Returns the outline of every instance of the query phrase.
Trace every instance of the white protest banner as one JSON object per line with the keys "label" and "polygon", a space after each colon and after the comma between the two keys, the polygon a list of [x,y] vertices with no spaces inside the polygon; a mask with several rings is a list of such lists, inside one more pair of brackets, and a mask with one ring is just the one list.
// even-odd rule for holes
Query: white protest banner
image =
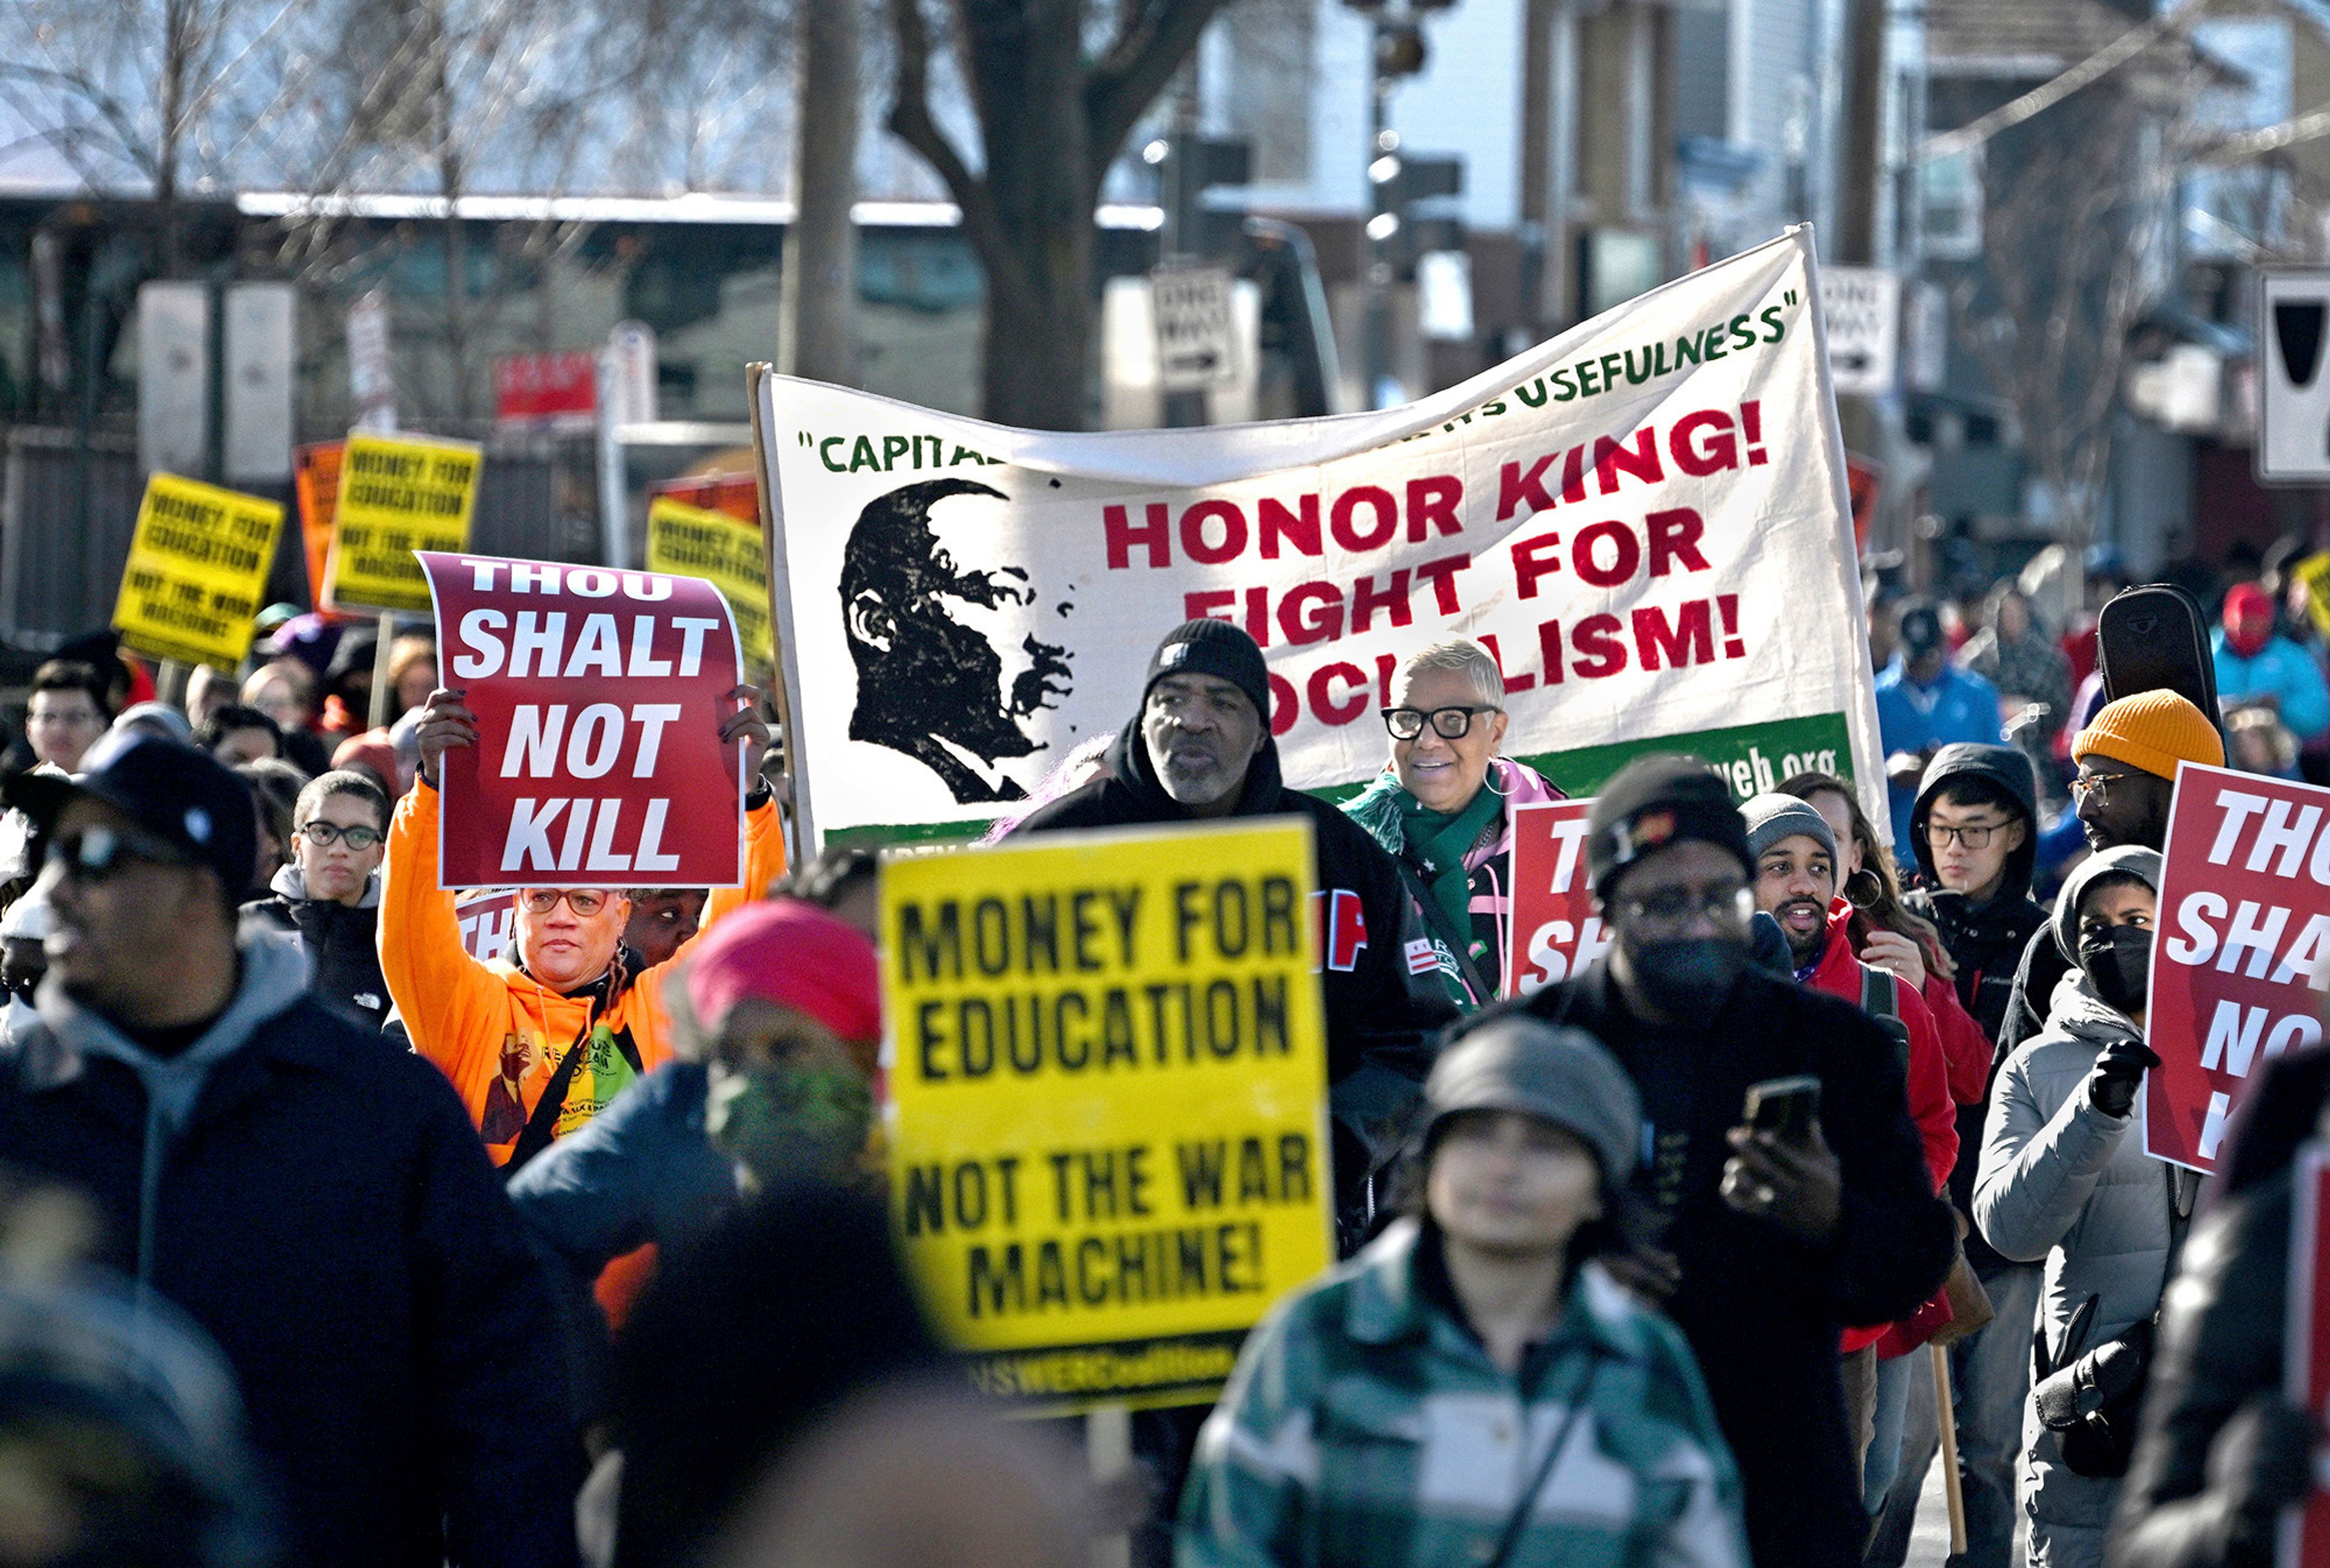
{"label": "white protest banner", "polygon": [[1272,723],[1286,782],[1313,791],[1359,784],[1384,766],[1388,743],[1376,715],[1401,656],[1452,635],[1477,638],[1501,660],[1512,723],[1505,745],[1572,794],[1590,794],[1623,762],[1650,748],[1697,751],[1746,794],[1806,767],[1854,776],[1872,818],[1887,819],[1858,574],[1809,233],[1798,232],[1662,287],[1461,386],[1397,410],[1235,427],[1066,434],[1005,429],[819,384],[764,375],[755,387],[764,485],[774,513],[775,602],[792,731],[796,807],[810,842],[855,835],[962,837],[1034,790],[1082,742],[1120,731],[1139,706],[1147,659],[1165,632],[1192,615],[1233,620],[1264,645],[1274,698]]}
{"label": "white protest banner", "polygon": [[2162,1062],[2146,1074],[2143,1096],[2145,1153],[2180,1165],[2213,1173],[2223,1132],[2244,1088],[2269,1059],[2321,1041],[2321,995],[2330,977],[2330,789],[2187,763],[2178,766],[2157,898],[2145,1037]]}

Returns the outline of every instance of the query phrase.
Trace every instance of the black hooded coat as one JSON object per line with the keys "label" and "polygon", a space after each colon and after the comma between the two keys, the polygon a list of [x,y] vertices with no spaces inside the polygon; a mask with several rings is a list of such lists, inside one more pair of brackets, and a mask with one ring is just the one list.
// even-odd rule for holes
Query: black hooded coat
{"label": "black hooded coat", "polygon": [[[1935,924],[1957,970],[1956,987],[1960,1002],[1994,1043],[1992,1080],[2007,1050],[1998,1043],[2020,965],[2035,932],[2049,929],[2049,914],[2029,896],[2035,861],[2038,828],[2035,783],[2030,763],[2022,752],[2002,746],[1961,743],[1944,746],[1927,765],[1913,804],[1912,850],[1927,885],[1906,895],[1907,906]],[[1924,832],[1932,804],[1947,786],[1980,784],[2001,803],[2018,813],[2027,825],[2023,843],[2007,858],[2001,884],[1992,897],[1980,905],[1939,888],[1934,858]],[[1987,1080],[1983,1100],[1958,1108],[1956,1118],[1961,1154],[1949,1183],[1953,1202],[1969,1214],[1989,1098]],[[1984,1269],[2005,1265],[1975,1232],[1965,1240],[1969,1259]]]}
{"label": "black hooded coat", "polygon": [[[1321,897],[1324,1012],[1327,1030],[1338,1205],[1348,1243],[1369,1219],[1366,1179],[1396,1154],[1434,1056],[1430,1037],[1457,1014],[1428,959],[1419,968],[1410,955],[1429,952],[1423,923],[1395,862],[1367,832],[1334,806],[1284,786],[1274,741],[1266,739],[1247,770],[1233,820],[1298,814],[1312,821],[1316,864],[1315,892]],[[1034,811],[1011,834],[1195,822],[1158,781],[1135,717],[1109,748],[1110,773]]]}

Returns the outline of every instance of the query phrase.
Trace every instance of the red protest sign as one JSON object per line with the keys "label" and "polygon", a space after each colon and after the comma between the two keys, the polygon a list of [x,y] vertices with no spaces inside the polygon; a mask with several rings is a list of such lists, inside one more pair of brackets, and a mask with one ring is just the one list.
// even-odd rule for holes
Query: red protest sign
{"label": "red protest sign", "polygon": [[1524,995],[1571,975],[1597,958],[1610,945],[1596,912],[1584,851],[1590,800],[1565,800],[1520,805],[1511,810],[1514,840],[1511,864],[1512,886],[1506,945],[1508,973],[1501,978],[1505,995]]}
{"label": "red protest sign", "polygon": [[502,423],[535,423],[590,424],[596,412],[596,356],[589,350],[506,356],[496,361],[497,417]]}
{"label": "red protest sign", "polygon": [[456,915],[464,950],[472,957],[488,964],[500,958],[510,946],[516,898],[514,889],[471,889],[456,897]]}
{"label": "red protest sign", "polygon": [[2187,763],[2179,766],[2172,806],[2153,946],[2145,1040],[2162,1060],[2147,1076],[2144,1098],[2146,1154],[2182,1165],[2212,1173],[2225,1125],[2248,1080],[2265,1060],[2321,1040],[2320,1001],[2330,974],[2330,789]]}
{"label": "red protest sign", "polygon": [[444,887],[737,886],[744,871],[742,743],[721,746],[716,731],[734,706],[725,696],[743,679],[733,619],[715,588],[695,578],[437,552],[417,552],[431,584],[445,679],[478,718],[478,745],[449,752],[443,761],[440,872]]}
{"label": "red protest sign", "polygon": [[[2294,1406],[2319,1416],[2330,1400],[2330,1292],[2323,1289],[2330,1261],[2330,1146],[2309,1143],[2302,1146],[2295,1164],[2284,1358],[2284,1396]],[[2280,1568],[2330,1568],[2330,1489],[2321,1485],[2322,1469],[2317,1460],[2316,1487],[2302,1506],[2285,1514],[2278,1560]]]}

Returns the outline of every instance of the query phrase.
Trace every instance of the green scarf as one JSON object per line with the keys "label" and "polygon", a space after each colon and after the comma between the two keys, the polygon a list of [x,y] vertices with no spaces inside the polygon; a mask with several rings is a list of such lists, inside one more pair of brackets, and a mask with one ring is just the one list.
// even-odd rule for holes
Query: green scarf
{"label": "green scarf", "polygon": [[1470,955],[1472,926],[1469,876],[1463,859],[1501,810],[1503,798],[1484,784],[1463,810],[1452,815],[1429,810],[1403,789],[1396,796],[1407,855],[1456,932],[1465,937],[1465,951]]}

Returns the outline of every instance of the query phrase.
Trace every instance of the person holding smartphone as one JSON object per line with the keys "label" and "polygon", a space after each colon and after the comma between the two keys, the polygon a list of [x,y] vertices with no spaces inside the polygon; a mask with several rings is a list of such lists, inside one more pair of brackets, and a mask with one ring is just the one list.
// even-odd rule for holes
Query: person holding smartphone
{"label": "person holding smartphone", "polygon": [[[1587,860],[1612,949],[1577,975],[1475,1016],[1484,1022],[1519,1012],[1584,1028],[1604,1042],[1637,1088],[1646,1125],[1631,1191],[1647,1207],[1662,1268],[1636,1273],[1637,1287],[1665,1289],[1667,1308],[1700,1361],[1719,1425],[1740,1467],[1751,1560],[1796,1568],[1860,1568],[1867,1529],[1856,1451],[1847,1422],[1836,1348],[1844,1327],[1890,1323],[1912,1314],[1942,1282],[1954,1255],[1954,1221],[1935,1193],[1891,1039],[1858,1007],[1756,968],[1749,956],[1754,867],[1746,824],[1724,784],[1700,759],[1661,754],[1634,762],[1604,786],[1588,817]],[[1816,1080],[1820,1104],[1791,1109],[1766,1086],[1772,1125],[1748,1126],[1748,1089],[1795,1076]]]}

